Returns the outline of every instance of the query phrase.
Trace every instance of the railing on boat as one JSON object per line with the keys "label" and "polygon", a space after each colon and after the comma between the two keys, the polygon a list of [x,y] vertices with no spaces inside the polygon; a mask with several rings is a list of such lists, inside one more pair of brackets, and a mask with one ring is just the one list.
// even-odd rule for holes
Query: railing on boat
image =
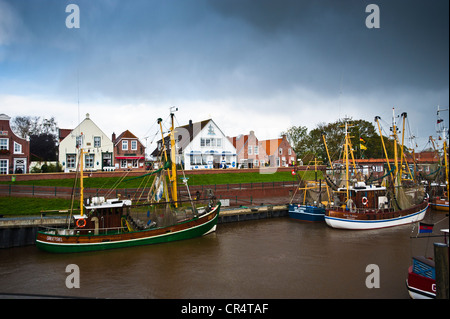
{"label": "railing on boat", "polygon": [[[382,208],[378,209],[372,208],[374,209],[362,208],[356,208],[352,209],[352,210],[346,207],[333,207],[332,209],[333,211],[350,213],[379,214],[383,213],[387,214],[396,212],[394,208]],[[409,215],[410,213],[414,213],[419,205],[421,210],[427,206],[427,202],[422,203],[413,207],[404,210],[400,210],[402,211],[402,215]]]}
{"label": "railing on boat", "polygon": [[52,227],[47,227],[41,226],[39,231],[48,235],[61,235],[65,236],[82,235],[102,235],[119,234],[124,233],[129,231],[127,227],[113,227],[109,228],[87,229],[84,228],[80,229],[76,229],[70,228],[72,229]]}

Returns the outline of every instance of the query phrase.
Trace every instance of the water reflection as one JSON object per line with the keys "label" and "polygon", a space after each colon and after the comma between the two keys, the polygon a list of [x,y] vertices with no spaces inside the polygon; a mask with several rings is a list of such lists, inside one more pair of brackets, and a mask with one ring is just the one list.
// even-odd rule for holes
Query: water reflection
{"label": "water reflection", "polygon": [[[0,292],[107,298],[311,298],[409,298],[404,284],[412,255],[424,254],[425,250],[432,254],[432,243],[441,239],[425,239],[411,240],[412,225],[386,229],[365,231],[350,231],[333,229],[323,224],[300,223],[286,218],[271,219],[219,225],[215,234],[180,242],[107,251],[64,255],[52,254],[40,251],[33,246],[0,250]],[[66,289],[65,281],[68,274],[64,270],[69,263],[79,265],[81,288]],[[364,283],[368,275],[365,271],[368,264],[377,264],[380,269],[380,289],[368,289]],[[427,222],[436,222],[445,217],[445,214],[433,212],[427,215]],[[439,234],[439,229],[448,228],[448,218],[433,229],[433,234]]]}

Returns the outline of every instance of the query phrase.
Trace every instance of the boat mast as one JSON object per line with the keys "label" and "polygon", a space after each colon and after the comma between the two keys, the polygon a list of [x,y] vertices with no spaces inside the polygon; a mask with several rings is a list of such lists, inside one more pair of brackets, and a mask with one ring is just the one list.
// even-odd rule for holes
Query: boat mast
{"label": "boat mast", "polygon": [[398,166],[397,144],[397,129],[395,119],[395,108],[392,108],[393,114],[392,121],[392,129],[394,141],[394,164],[395,162],[394,177],[395,175],[394,184],[396,186],[398,186],[398,180],[399,182],[398,175],[399,171]]}
{"label": "boat mast", "polygon": [[171,127],[170,131],[171,151],[171,162],[172,166],[171,168],[172,170],[171,175],[169,179],[172,183],[172,198],[174,201],[175,207],[177,207],[177,184],[176,163],[176,151],[174,133],[174,115],[173,111],[175,111],[179,109],[173,107],[169,110],[171,110],[170,117],[171,115]]}
{"label": "boat mast", "polygon": [[380,136],[382,143],[383,148],[385,155],[388,168],[389,171],[391,175],[391,178],[394,179],[393,174],[392,176],[391,168],[388,155],[387,152],[383,137],[380,124],[379,122],[380,118],[379,116],[376,116],[375,119],[376,122],[378,127]]}
{"label": "boat mast", "polygon": [[331,169],[333,170],[333,166],[329,153],[328,148],[326,142],[326,137],[325,139],[326,133],[324,132],[322,132],[322,136],[326,150],[329,162],[330,162]]}
{"label": "boat mast", "polygon": [[[174,202],[175,207],[178,207],[177,200],[178,202],[177,193],[176,167],[176,151],[175,147],[174,128],[174,114],[172,111],[176,111],[178,108],[171,108],[171,113],[170,112],[171,120],[171,126],[169,136],[170,140],[171,152],[171,166],[170,170],[167,170],[169,179],[172,185],[171,190],[172,199]],[[162,127],[162,120],[160,117],[157,121],[160,126],[163,148],[164,157],[167,164],[168,160],[167,149],[166,150],[164,135]],[[165,167],[166,165],[162,166]]]}
{"label": "boat mast", "polygon": [[[445,178],[447,194],[447,201],[449,201],[449,170],[447,152],[447,139],[448,129],[445,129],[447,128],[441,126],[442,129],[438,132],[442,133],[443,145],[443,152],[445,167]],[[437,113],[438,117],[438,121],[437,124],[441,123],[443,120],[439,118],[440,112],[443,111],[447,111],[450,109],[440,109],[438,104],[438,109]]]}
{"label": "boat mast", "polygon": [[345,148],[344,153],[346,164],[346,190],[347,202],[349,199],[349,165],[348,146],[348,134],[349,136],[348,130],[348,126],[347,119],[343,119],[345,120]]}
{"label": "boat mast", "polygon": [[83,181],[84,177],[83,170],[83,155],[85,154],[82,147],[81,149],[80,147],[80,212],[81,216],[83,216],[83,212],[84,194],[84,186]]}
{"label": "boat mast", "polygon": [[[400,172],[399,177],[400,175],[400,180],[402,180],[403,169],[403,165],[404,147],[404,140],[405,126],[405,122],[407,115],[406,111],[405,113],[404,111],[401,115],[403,119],[402,139],[401,149],[400,162]],[[405,163],[407,166],[406,160],[405,158]]]}

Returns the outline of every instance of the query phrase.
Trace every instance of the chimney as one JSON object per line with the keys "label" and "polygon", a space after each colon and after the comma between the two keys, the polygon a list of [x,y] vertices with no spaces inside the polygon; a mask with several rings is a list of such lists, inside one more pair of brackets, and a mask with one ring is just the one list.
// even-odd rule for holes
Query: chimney
{"label": "chimney", "polygon": [[112,136],[112,142],[114,143],[116,139],[116,135],[113,131]]}

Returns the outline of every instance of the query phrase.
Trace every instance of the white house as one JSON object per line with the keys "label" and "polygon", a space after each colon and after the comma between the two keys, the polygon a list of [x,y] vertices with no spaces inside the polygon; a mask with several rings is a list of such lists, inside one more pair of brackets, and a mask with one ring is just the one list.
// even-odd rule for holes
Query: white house
{"label": "white house", "polygon": [[[175,136],[177,152],[177,164],[184,164],[184,170],[201,169],[226,168],[237,168],[236,149],[212,119],[208,119],[200,122],[193,123],[190,120],[188,125],[175,128]],[[158,143],[158,147],[151,155],[157,156],[162,147],[161,139]],[[170,148],[167,138],[166,140],[166,147]]]}
{"label": "white house", "polygon": [[78,163],[78,157],[80,146],[87,154],[84,155],[83,164],[84,170],[108,170],[113,169],[113,144],[110,138],[89,118],[89,114],[86,114],[86,118],[74,129],[69,133],[60,141],[59,150],[59,160],[65,172],[74,171],[76,170]]}

